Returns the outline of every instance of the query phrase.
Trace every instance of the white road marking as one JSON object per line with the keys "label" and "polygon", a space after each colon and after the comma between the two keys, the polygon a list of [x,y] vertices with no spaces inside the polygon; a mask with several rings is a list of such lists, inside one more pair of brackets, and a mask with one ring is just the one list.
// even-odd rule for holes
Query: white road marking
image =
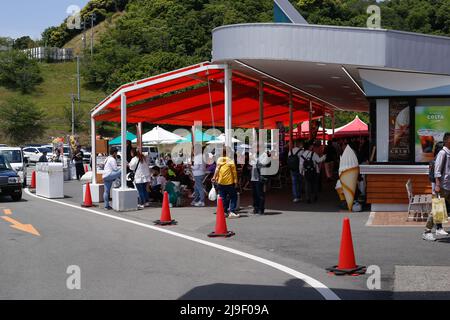
{"label": "white road marking", "polygon": [[375,212],[371,212],[365,226],[367,227],[372,226],[374,218],[375,218]]}
{"label": "white road marking", "polygon": [[81,210],[94,214],[143,227],[152,230],[160,232],[211,247],[233,254],[261,263],[288,274],[303,281],[316,290],[327,300],[341,300],[334,292],[322,283],[315,279],[307,275],[293,269],[272,261],[228,247],[214,243],[176,232],[142,223],[132,220],[115,216],[90,209],[84,208],[78,206],[55,200],[38,197],[30,192],[28,188],[24,191],[31,196],[38,199],[47,201]]}

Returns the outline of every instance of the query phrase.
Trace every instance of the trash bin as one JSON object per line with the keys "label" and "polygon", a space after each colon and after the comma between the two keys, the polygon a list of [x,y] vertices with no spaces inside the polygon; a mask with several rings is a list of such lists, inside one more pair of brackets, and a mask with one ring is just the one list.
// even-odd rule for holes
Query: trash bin
{"label": "trash bin", "polygon": [[36,195],[46,198],[53,199],[64,198],[64,171],[62,163],[38,163],[36,167]]}

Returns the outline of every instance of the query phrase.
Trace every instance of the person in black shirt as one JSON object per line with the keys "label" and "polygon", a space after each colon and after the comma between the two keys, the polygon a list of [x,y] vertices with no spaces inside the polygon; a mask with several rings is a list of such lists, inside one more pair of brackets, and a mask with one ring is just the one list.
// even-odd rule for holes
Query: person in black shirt
{"label": "person in black shirt", "polygon": [[47,151],[43,151],[42,155],[39,159],[38,162],[40,163],[44,163],[48,162],[47,155]]}
{"label": "person in black shirt", "polygon": [[78,146],[72,158],[72,160],[75,162],[76,174],[78,182],[85,173],[85,171],[83,165],[83,157],[84,155],[82,151],[80,146]]}

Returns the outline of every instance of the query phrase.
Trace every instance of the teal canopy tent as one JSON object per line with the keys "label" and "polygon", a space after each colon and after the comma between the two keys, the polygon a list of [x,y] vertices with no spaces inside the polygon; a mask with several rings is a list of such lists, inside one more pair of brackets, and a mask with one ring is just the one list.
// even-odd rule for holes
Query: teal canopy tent
{"label": "teal canopy tent", "polygon": [[[206,133],[201,132],[200,130],[196,130],[195,133],[195,141],[198,142],[208,142],[216,140],[217,138]],[[177,141],[177,143],[192,143],[192,134],[190,134],[187,136],[182,140]]]}
{"label": "teal canopy tent", "polygon": [[[118,136],[109,142],[109,145],[120,145],[121,143],[121,136]],[[137,139],[136,135],[132,134],[134,133],[127,132],[126,139],[132,141],[136,139]]]}

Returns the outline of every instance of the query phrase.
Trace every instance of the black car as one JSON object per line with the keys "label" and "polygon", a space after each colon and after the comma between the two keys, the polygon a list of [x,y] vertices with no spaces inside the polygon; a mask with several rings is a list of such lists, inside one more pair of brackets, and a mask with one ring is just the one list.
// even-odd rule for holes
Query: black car
{"label": "black car", "polygon": [[16,172],[15,172],[6,158],[2,155],[0,155],[0,196],[10,196],[15,201],[20,201],[22,198],[22,187],[20,179]]}

